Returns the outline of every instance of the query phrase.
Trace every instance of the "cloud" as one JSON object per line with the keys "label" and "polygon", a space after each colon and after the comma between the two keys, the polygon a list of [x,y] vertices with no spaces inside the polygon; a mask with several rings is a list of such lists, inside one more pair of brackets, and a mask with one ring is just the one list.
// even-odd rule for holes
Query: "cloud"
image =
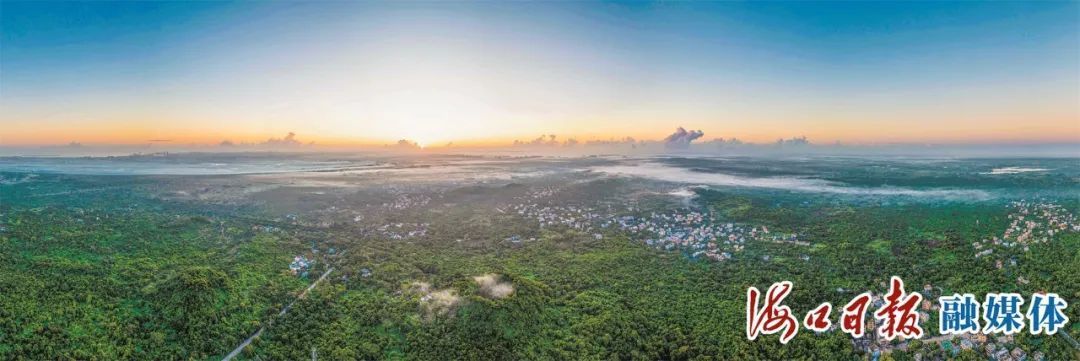
{"label": "cloud", "polygon": [[437,290],[420,297],[421,307],[425,314],[427,319],[437,316],[444,316],[452,313],[460,303],[460,298],[453,289],[446,290]]}
{"label": "cloud", "polygon": [[716,138],[712,140],[705,143],[704,144],[717,147],[737,147],[747,144],[737,138],[733,137],[729,139],[720,138]]}
{"label": "cloud", "polygon": [[669,149],[685,149],[689,148],[691,142],[703,136],[704,132],[700,130],[694,130],[688,131],[682,127],[678,127],[675,132],[664,139],[665,147]]}
{"label": "cloud", "polygon": [[554,134],[543,134],[538,137],[530,141],[526,141],[516,140],[513,143],[514,146],[556,146],[560,144],[556,139],[558,137]]}
{"label": "cloud", "polygon": [[438,316],[443,316],[451,314],[458,306],[461,302],[460,298],[453,289],[447,289],[439,290],[433,289],[429,283],[416,281],[404,286],[404,292],[411,295],[419,296],[419,304],[425,320],[431,320]]}
{"label": "cloud", "polygon": [[799,192],[841,194],[859,196],[898,196],[921,197],[929,199],[976,200],[990,199],[990,194],[982,190],[970,189],[954,189],[942,188],[920,189],[887,186],[873,187],[864,187],[852,186],[845,183],[812,178],[782,177],[751,177],[720,173],[695,171],[691,169],[676,167],[655,163],[643,163],[593,167],[592,171],[606,174],[646,178],[675,183],[731,187],[765,188]]}
{"label": "cloud", "polygon": [[594,141],[587,141],[583,142],[573,137],[560,141],[556,134],[543,134],[529,141],[516,140],[511,144],[515,147],[555,147],[576,148],[583,145],[594,145]]}
{"label": "cloud", "polygon": [[422,147],[416,142],[411,140],[405,139],[400,139],[395,143],[391,145],[387,145],[387,147],[393,147],[398,149],[407,150],[418,150]]}
{"label": "cloud", "polygon": [[775,144],[782,147],[787,146],[804,146],[811,145],[806,136],[801,137],[795,137],[788,139],[778,139]]}
{"label": "cloud", "polygon": [[221,141],[217,146],[226,148],[239,147],[281,148],[289,148],[305,146],[313,146],[315,142],[304,143],[299,140],[294,132],[289,132],[282,138],[270,138],[262,142],[254,143],[237,143],[227,139]]}
{"label": "cloud", "polygon": [[293,132],[289,132],[285,137],[280,139],[276,138],[271,138],[264,142],[259,144],[262,145],[275,147],[284,146],[299,146],[303,144],[296,138],[296,134]]}
{"label": "cloud", "polygon": [[637,142],[633,137],[623,137],[625,138],[617,139],[613,138],[608,140],[590,140],[585,143],[587,145],[610,145],[629,144],[633,144]]}
{"label": "cloud", "polygon": [[994,175],[1013,174],[1017,174],[1029,172],[1043,172],[1051,170],[1046,168],[1024,167],[1020,167],[1010,166],[1012,167],[994,168],[989,172],[985,172],[979,173],[985,175]]}
{"label": "cloud", "polygon": [[587,146],[628,146],[632,148],[636,148],[639,146],[644,146],[647,144],[645,140],[639,141],[632,137],[623,137],[625,138],[617,139],[613,138],[606,140],[590,140],[583,143]]}
{"label": "cloud", "polygon": [[494,274],[486,274],[474,277],[474,281],[480,286],[478,291],[481,295],[490,299],[501,299],[512,295],[514,291],[513,285],[509,282],[502,281],[501,276]]}

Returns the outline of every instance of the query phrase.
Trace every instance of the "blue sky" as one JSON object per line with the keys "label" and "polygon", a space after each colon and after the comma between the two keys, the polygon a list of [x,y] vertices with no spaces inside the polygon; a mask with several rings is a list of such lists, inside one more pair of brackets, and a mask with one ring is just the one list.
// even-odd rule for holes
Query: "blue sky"
{"label": "blue sky", "polygon": [[616,136],[661,137],[677,125],[705,129],[708,136],[765,140],[800,135],[822,142],[1026,142],[1079,140],[1080,96],[1080,11],[1076,2],[797,2],[637,3],[123,2],[3,2],[0,47],[0,119],[9,130],[0,143],[121,143],[164,138],[193,142],[251,141],[291,131],[322,142],[368,143],[407,138],[428,142],[499,142],[546,132],[593,139]]}

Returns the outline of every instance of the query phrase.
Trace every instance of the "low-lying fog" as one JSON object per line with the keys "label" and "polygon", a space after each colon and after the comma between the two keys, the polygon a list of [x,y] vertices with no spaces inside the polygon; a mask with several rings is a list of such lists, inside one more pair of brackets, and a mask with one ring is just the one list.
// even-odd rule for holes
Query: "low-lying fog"
{"label": "low-lying fog", "polygon": [[42,158],[26,157],[0,158],[0,173],[9,173],[5,180],[19,179],[18,174],[50,173],[55,174],[165,176],[209,176],[240,175],[263,184],[298,187],[345,187],[376,183],[418,181],[426,183],[508,181],[555,175],[568,175],[583,179],[602,178],[631,178],[713,188],[735,188],[855,196],[876,196],[978,201],[993,198],[1004,188],[1024,188],[1027,181],[1039,188],[1076,189],[1080,167],[1074,159],[1057,158],[1009,159],[938,159],[932,162],[914,161],[910,158],[836,157],[759,158],[741,157],[630,157],[626,156],[590,157],[533,157],[430,155],[364,157],[344,154],[301,154],[267,153],[233,154],[192,153],[117,157]]}

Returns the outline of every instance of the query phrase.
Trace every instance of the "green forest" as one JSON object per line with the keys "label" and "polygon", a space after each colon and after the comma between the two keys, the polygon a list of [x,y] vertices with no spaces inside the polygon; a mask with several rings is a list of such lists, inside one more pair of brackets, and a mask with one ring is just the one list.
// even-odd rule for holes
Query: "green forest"
{"label": "green forest", "polygon": [[[755,222],[777,230],[798,230],[809,245],[754,241],[730,259],[718,262],[646,246],[626,233],[609,229],[600,234],[567,227],[532,228],[515,214],[489,209],[476,197],[501,197],[531,188],[518,185],[468,187],[450,191],[446,197],[471,200],[473,207],[431,207],[369,215],[374,223],[422,219],[431,224],[427,236],[402,240],[386,239],[343,226],[322,227],[271,215],[265,208],[170,201],[150,196],[149,181],[131,180],[132,188],[44,197],[34,195],[97,187],[102,180],[64,178],[63,182],[1,187],[0,272],[0,359],[29,360],[218,360],[263,326],[265,330],[237,356],[245,360],[748,360],[988,359],[983,349],[957,347],[961,342],[894,341],[888,352],[878,356],[854,346],[852,336],[836,331],[817,334],[804,329],[786,346],[773,334],[748,342],[745,333],[745,290],[787,280],[796,286],[785,302],[800,316],[825,301],[840,306],[862,291],[882,293],[889,275],[901,276],[914,292],[929,284],[937,294],[1003,292],[1055,292],[1072,301],[1080,297],[1080,234],[1072,231],[1024,251],[1000,251],[995,257],[973,258],[972,241],[996,236],[1008,225],[1010,209],[999,202],[834,202],[780,194],[698,190],[694,208],[727,223]],[[1047,360],[1076,360],[1079,352],[1062,336],[1034,336],[1022,333],[998,347],[1044,355]],[[567,192],[569,198],[598,197],[619,184],[598,181]],[[637,203],[641,214],[672,205],[648,198]],[[309,269],[294,273],[288,267],[299,254],[311,260]],[[937,336],[935,311],[923,326],[929,336]],[[301,298],[301,292],[329,270],[327,278]],[[510,234],[527,234],[529,242],[507,242]],[[1069,319],[1080,320],[1080,306],[1067,308]],[[1080,329],[1073,321],[1064,332],[1076,335]],[[278,312],[295,301],[284,316]]]}

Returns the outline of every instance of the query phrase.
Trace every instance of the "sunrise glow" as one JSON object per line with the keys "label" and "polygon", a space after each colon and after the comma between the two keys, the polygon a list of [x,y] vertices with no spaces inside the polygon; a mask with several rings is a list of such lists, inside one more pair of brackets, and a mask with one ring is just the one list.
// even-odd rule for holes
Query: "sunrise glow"
{"label": "sunrise glow", "polygon": [[428,147],[455,144],[498,146],[547,134],[584,141],[618,138],[661,139],[677,126],[705,130],[705,139],[734,137],[755,143],[802,135],[818,143],[913,143],[1080,142],[1077,3],[922,3],[911,7],[887,2],[856,6],[843,3],[810,4],[682,3],[630,4],[548,3],[516,4],[452,3],[429,5],[383,3],[140,3],[4,3],[0,146],[80,144],[179,144],[258,143],[293,132],[303,141],[326,145],[380,145],[407,139]]}

